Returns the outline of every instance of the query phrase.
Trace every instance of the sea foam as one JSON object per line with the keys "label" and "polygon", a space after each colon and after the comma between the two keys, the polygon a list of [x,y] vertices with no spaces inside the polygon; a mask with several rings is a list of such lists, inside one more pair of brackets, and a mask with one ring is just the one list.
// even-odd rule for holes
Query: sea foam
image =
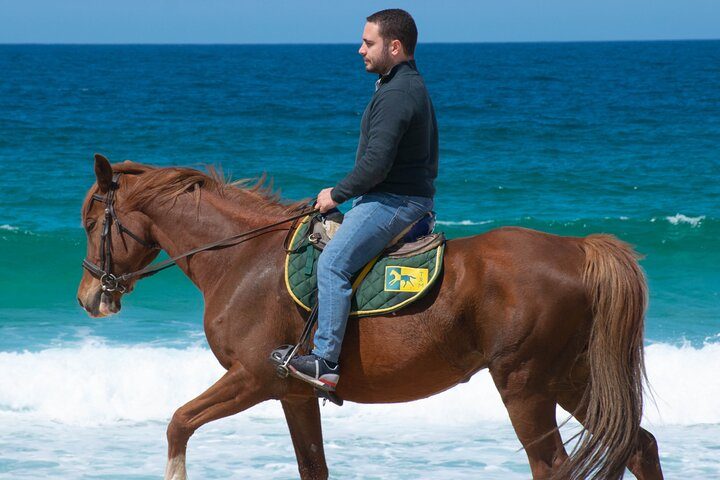
{"label": "sea foam", "polygon": [[[76,348],[56,348],[35,352],[0,352],[0,414],[4,417],[28,416],[38,420],[48,420],[77,425],[93,425],[124,421],[167,420],[178,407],[199,394],[225,373],[208,349],[198,347],[178,349],[143,346],[120,347],[89,342]],[[651,344],[646,349],[648,373],[654,398],[646,394],[645,422],[650,425],[720,424],[720,383],[716,380],[720,367],[720,344],[712,343],[698,349],[688,345]],[[488,372],[482,370],[467,383],[430,398],[406,404],[384,405],[361,405],[348,402],[341,408],[329,405],[322,410],[324,415],[354,421],[380,421],[384,418],[450,425],[460,425],[481,422],[508,422],[508,416]],[[275,401],[252,407],[248,414],[254,417],[279,418],[283,413]]]}
{"label": "sea foam", "polygon": [[489,224],[494,222],[494,220],[476,221],[469,220],[465,220],[455,221],[446,221],[440,220],[436,221],[436,225],[451,226],[472,226]]}
{"label": "sea foam", "polygon": [[705,218],[705,216],[691,217],[679,213],[673,216],[669,216],[665,217],[667,221],[674,225],[683,224],[688,224],[693,227],[697,227]]}
{"label": "sea foam", "polygon": [[19,228],[15,226],[7,224],[2,224],[4,225],[0,225],[0,230],[10,231],[15,232],[19,230]]}

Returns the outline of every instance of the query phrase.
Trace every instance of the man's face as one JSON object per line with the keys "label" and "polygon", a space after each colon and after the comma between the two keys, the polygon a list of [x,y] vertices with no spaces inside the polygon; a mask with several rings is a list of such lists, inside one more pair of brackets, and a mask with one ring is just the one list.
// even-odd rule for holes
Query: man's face
{"label": "man's face", "polygon": [[384,74],[388,72],[392,67],[392,60],[388,46],[380,35],[379,27],[376,23],[367,22],[363,32],[362,43],[358,52],[364,59],[366,71],[371,73]]}

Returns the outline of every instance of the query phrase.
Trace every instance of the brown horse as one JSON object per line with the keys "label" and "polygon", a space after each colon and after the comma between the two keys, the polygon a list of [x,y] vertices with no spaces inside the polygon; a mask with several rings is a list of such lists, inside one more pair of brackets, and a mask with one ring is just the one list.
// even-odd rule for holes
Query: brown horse
{"label": "brown horse", "polygon": [[[644,277],[631,248],[610,235],[591,235],[584,238],[562,237],[522,228],[502,228],[480,235],[447,241],[443,273],[432,293],[394,315],[350,320],[340,360],[344,372],[336,394],[346,400],[365,403],[405,402],[434,395],[468,379],[479,370],[488,367],[527,455],[534,478],[621,478],[626,466],[640,479],[662,479],[655,438],[641,427],[643,366],[643,326],[647,291]],[[175,411],[167,431],[169,447],[165,479],[186,479],[185,456],[188,439],[201,425],[242,411],[270,398],[280,400],[293,442],[301,479],[328,478],[318,402],[311,387],[294,379],[278,379],[267,356],[277,345],[296,342],[307,314],[296,306],[285,291],[283,241],[291,222],[281,226],[230,247],[203,251],[177,261],[179,266],[205,296],[204,327],[210,349],[228,372],[206,391]],[[281,204],[261,180],[254,187],[228,184],[219,175],[183,168],[155,168],[130,162],[112,165],[98,154],[95,166],[97,181],[86,197],[81,215],[87,231],[87,259],[96,265],[103,261],[101,236],[105,209],[112,210],[109,247],[112,257],[107,270],[117,275],[142,269],[154,259],[160,247],[172,256],[242,231],[285,220],[296,205]],[[123,288],[103,288],[96,276],[86,271],[78,288],[79,302],[95,318],[119,311]],[[556,423],[557,404],[575,415],[585,428],[573,453],[567,454]],[[127,291],[132,289],[136,280],[127,281]]]}

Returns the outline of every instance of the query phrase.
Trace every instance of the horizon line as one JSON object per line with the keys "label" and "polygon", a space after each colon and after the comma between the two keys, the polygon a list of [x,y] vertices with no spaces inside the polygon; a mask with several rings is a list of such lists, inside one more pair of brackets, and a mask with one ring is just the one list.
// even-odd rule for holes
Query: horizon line
{"label": "horizon line", "polygon": [[[322,45],[333,46],[356,45],[360,42],[299,42],[295,43],[279,42],[268,42],[264,43],[242,42],[98,42],[94,43],[86,42],[0,42],[0,46],[318,46]],[[426,45],[466,45],[489,44],[547,44],[598,43],[620,43],[685,42],[705,42],[720,41],[720,38],[679,38],[633,39],[589,40],[519,40],[497,41],[443,41],[418,43],[419,46]]]}

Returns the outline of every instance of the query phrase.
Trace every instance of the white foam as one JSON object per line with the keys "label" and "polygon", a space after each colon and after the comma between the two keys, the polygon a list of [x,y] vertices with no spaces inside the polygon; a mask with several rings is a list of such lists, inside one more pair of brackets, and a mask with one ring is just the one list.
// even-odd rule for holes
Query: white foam
{"label": "white foam", "polygon": [[673,216],[669,216],[665,217],[671,224],[676,225],[686,223],[684,224],[689,224],[693,227],[697,227],[705,218],[705,216],[689,217],[679,213]]}
{"label": "white foam", "polygon": [[[95,341],[73,348],[57,348],[34,352],[0,352],[0,414],[14,418],[24,416],[78,425],[108,424],[120,420],[141,421],[154,420],[167,421],[178,407],[198,395],[225,373],[208,349],[202,348],[173,349],[149,346],[111,347]],[[652,344],[647,349],[648,374],[655,394],[656,406],[648,398],[644,420],[651,425],[720,424],[720,383],[716,380],[720,367],[720,344],[712,343],[697,349],[687,345]],[[409,422],[420,421],[431,424],[458,425],[491,421],[508,422],[507,414],[487,370],[476,375],[467,383],[430,398],[406,404],[384,405],[363,405],[348,403],[341,408],[328,405],[322,413],[342,422],[373,422],[391,418]],[[272,401],[252,408],[248,414],[254,417],[279,418],[283,413]]]}
{"label": "white foam", "polygon": [[4,225],[0,225],[0,230],[11,231],[18,231],[19,229],[19,227],[7,224],[2,224]]}
{"label": "white foam", "polygon": [[452,226],[468,226],[483,225],[495,222],[493,220],[477,221],[466,220],[456,221],[445,221],[439,220],[435,223],[439,225]]}
{"label": "white foam", "polygon": [[655,424],[689,425],[700,424],[720,424],[720,382],[717,377],[720,370],[720,343],[709,343],[700,348],[695,348],[688,344],[677,346],[659,343],[646,347],[646,364],[654,401],[646,394],[645,419]]}
{"label": "white foam", "polygon": [[11,411],[73,424],[99,424],[121,420],[144,420],[168,418],[175,409],[205,389],[221,376],[224,371],[208,350],[203,348],[173,349],[144,346],[130,347],[109,347],[96,342],[90,342],[77,348],[61,348],[19,353],[0,352],[0,411]]}

